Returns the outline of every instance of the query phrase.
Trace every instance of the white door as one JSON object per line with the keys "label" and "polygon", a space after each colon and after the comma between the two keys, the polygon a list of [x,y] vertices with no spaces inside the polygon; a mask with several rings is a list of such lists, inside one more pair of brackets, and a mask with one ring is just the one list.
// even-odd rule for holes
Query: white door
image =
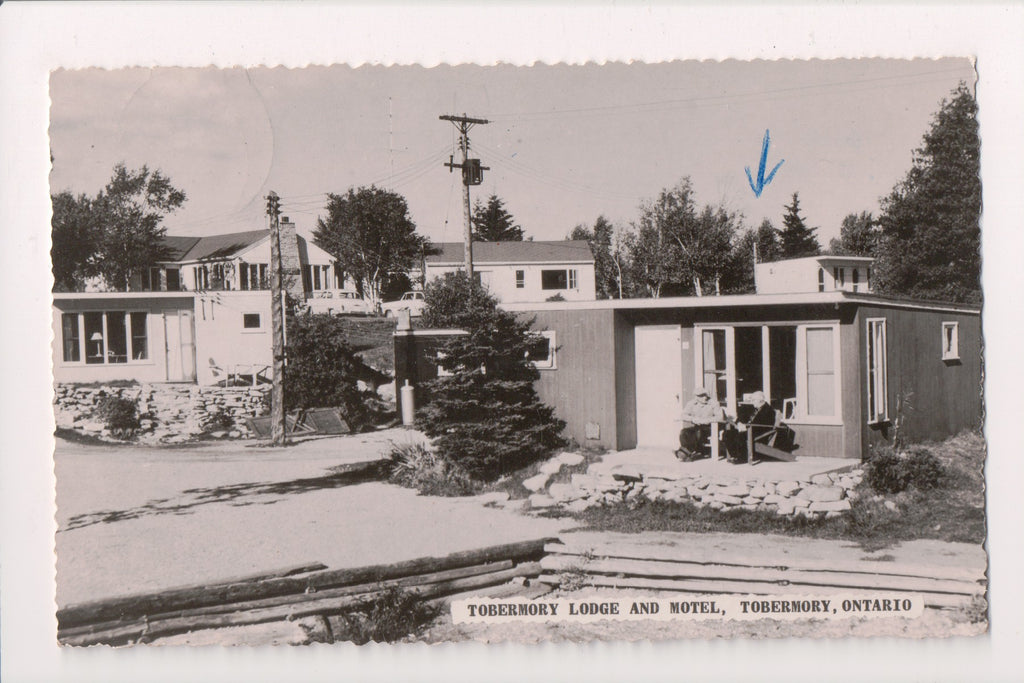
{"label": "white door", "polygon": [[194,381],[196,377],[195,348],[193,326],[192,311],[182,311],[168,312],[164,313],[165,352],[167,381]]}
{"label": "white door", "polygon": [[650,325],[635,327],[637,437],[637,447],[649,446],[677,448],[679,431],[682,425],[682,380],[681,333],[679,325]]}

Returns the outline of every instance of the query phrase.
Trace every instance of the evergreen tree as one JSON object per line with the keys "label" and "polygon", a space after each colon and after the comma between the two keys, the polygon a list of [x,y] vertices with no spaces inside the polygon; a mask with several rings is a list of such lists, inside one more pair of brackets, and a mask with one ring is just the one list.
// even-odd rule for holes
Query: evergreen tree
{"label": "evergreen tree", "polygon": [[547,343],[546,339],[530,331],[531,321],[521,320],[514,314],[498,308],[496,299],[480,285],[460,272],[434,280],[426,286],[423,323],[426,327],[463,329],[469,334],[452,337],[441,349],[442,364],[452,374],[431,380],[424,387],[429,400],[420,410],[417,423],[433,440],[435,450],[478,481],[488,481],[529,464],[563,443],[560,434],[566,424],[554,416],[553,409],[540,401],[533,386],[540,375],[529,359],[531,351],[536,354],[538,345]]}
{"label": "evergreen tree", "polygon": [[780,241],[779,232],[772,224],[770,220],[764,219],[757,229],[754,239],[757,249],[757,261],[761,263],[767,263],[776,261],[782,258],[782,247]]}
{"label": "evergreen tree", "polygon": [[507,241],[522,241],[524,237],[523,229],[515,223],[514,218],[505,208],[503,202],[496,194],[492,194],[487,200],[486,205],[477,200],[472,215],[473,236],[474,240],[486,242]]}
{"label": "evergreen tree", "polygon": [[980,224],[981,202],[980,158],[976,100],[962,82],[949,100],[944,100],[923,140],[923,146],[916,150],[912,167],[905,177],[882,202],[882,211],[878,221],[880,233],[873,284],[877,291],[889,294],[961,302],[981,302]]}
{"label": "evergreen tree", "polygon": [[584,225],[575,226],[569,236],[568,240],[576,240],[587,241],[595,260],[596,295],[598,299],[608,299],[618,296],[619,288],[619,276],[612,249],[612,242],[614,231],[612,224],[602,215],[597,218],[592,231]]}
{"label": "evergreen tree", "polygon": [[781,242],[781,258],[787,259],[818,255],[821,251],[820,245],[815,234],[818,228],[808,228],[800,214],[800,209],[798,193],[794,192],[791,204],[785,206],[786,212],[783,217],[784,227],[780,234]]}

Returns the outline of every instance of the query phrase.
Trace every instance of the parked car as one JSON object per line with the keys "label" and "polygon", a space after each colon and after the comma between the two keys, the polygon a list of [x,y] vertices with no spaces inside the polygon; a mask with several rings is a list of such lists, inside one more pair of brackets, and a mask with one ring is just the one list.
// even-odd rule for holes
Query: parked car
{"label": "parked car", "polygon": [[382,304],[381,309],[386,317],[396,317],[399,311],[408,310],[412,317],[417,317],[422,315],[425,303],[422,291],[411,291],[404,294],[400,299]]}
{"label": "parked car", "polygon": [[328,290],[315,293],[314,297],[306,301],[307,310],[312,313],[328,314],[369,315],[372,311],[370,305],[365,301],[354,291],[344,291]]}

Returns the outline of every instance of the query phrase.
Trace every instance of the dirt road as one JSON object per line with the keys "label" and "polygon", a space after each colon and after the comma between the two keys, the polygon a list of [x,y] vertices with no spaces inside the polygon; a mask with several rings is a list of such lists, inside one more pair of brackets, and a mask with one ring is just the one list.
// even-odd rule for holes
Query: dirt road
{"label": "dirt road", "polygon": [[331,467],[382,456],[389,441],[412,438],[408,432],[394,431],[313,441],[286,449],[250,448],[238,444],[168,449],[86,446],[59,441],[55,457],[59,530],[56,536],[58,605],[218,579],[310,561],[320,561],[332,568],[389,562],[556,534],[570,523],[558,520],[531,518],[483,506],[473,499],[423,498],[411,490],[375,482],[347,486],[331,473]]}

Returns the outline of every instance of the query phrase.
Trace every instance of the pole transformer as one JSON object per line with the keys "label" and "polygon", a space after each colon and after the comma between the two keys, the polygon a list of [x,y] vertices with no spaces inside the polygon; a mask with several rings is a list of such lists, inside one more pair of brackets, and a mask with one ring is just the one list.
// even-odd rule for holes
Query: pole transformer
{"label": "pole transformer", "polygon": [[471,279],[473,275],[472,232],[470,195],[469,186],[478,185],[482,183],[482,171],[491,169],[480,165],[480,159],[469,159],[469,143],[468,132],[473,125],[490,123],[487,119],[469,117],[465,113],[461,116],[453,115],[440,115],[439,119],[453,122],[459,132],[462,163],[456,164],[452,156],[446,165],[452,173],[455,168],[461,168],[463,180],[464,249],[465,271]]}

